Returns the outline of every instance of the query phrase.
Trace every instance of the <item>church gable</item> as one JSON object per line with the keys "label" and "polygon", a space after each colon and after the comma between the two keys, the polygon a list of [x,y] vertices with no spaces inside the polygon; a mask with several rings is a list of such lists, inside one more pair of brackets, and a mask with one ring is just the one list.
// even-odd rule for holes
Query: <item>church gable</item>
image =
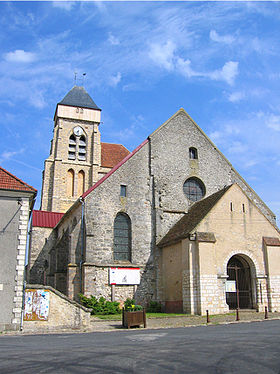
{"label": "church gable", "polygon": [[[200,184],[201,194],[200,198],[208,196],[218,191],[231,184],[235,183],[239,184],[246,193],[270,220],[275,225],[275,218],[273,214],[265,204],[247,184],[218,149],[183,109],[181,109],[153,133],[149,137],[151,144],[151,171],[154,176],[160,199],[159,207],[165,212],[174,211],[186,212],[194,200],[188,196],[186,198],[185,188],[185,184],[188,181]],[[162,233],[165,234],[170,225],[163,222]]]}

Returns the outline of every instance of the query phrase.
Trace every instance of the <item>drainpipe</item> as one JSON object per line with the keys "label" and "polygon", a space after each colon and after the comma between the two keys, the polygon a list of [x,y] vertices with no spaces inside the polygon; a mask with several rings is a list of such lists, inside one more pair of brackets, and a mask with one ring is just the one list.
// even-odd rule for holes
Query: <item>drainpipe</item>
{"label": "drainpipe", "polygon": [[84,213],[85,203],[83,198],[81,196],[80,199],[79,199],[82,205],[81,223],[81,253],[80,268],[80,280],[81,294],[83,290],[82,283],[83,285],[82,272],[82,265],[84,262]]}

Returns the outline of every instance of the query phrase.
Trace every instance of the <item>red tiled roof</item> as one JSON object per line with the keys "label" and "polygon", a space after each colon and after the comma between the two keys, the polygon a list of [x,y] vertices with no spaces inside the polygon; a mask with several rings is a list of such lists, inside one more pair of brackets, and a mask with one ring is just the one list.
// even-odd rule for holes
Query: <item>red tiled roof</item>
{"label": "red tiled roof", "polygon": [[116,165],[122,160],[130,153],[124,146],[120,144],[102,143],[101,144],[101,166],[104,167],[108,167],[112,168]]}
{"label": "red tiled roof", "polygon": [[[87,195],[101,184],[120,167],[129,159],[136,153],[147,143],[148,143],[148,139],[146,139],[135,149],[132,152],[127,154],[127,156],[123,159],[116,165],[105,175],[91,187],[82,195],[82,198],[85,198]],[[103,143],[101,144],[105,144],[107,143]]]}
{"label": "red tiled roof", "polygon": [[0,189],[15,190],[23,191],[27,191],[36,193],[37,191],[36,189],[24,182],[0,166]]}
{"label": "red tiled roof", "polygon": [[32,221],[32,226],[35,227],[47,227],[51,228],[55,227],[60,220],[64,214],[65,213],[51,212],[47,211],[33,210]]}

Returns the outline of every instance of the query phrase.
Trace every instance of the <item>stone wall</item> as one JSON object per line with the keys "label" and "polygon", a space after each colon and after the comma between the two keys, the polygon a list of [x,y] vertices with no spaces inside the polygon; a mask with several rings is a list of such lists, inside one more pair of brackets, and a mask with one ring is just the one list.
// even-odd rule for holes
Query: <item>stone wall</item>
{"label": "stone wall", "polygon": [[49,313],[47,320],[35,321],[24,321],[23,326],[23,331],[29,331],[38,333],[41,332],[65,330],[77,330],[86,331],[90,326],[90,310],[86,308],[74,301],[69,299],[68,297],[49,286],[33,285],[27,285],[27,288],[34,289],[42,289],[49,290],[50,294],[50,298]]}
{"label": "stone wall", "polygon": [[36,284],[47,284],[47,279],[49,264],[49,253],[54,244],[56,240],[56,233],[52,228],[38,227],[32,227],[32,233],[30,237],[29,248],[28,276],[27,278],[29,283]]}

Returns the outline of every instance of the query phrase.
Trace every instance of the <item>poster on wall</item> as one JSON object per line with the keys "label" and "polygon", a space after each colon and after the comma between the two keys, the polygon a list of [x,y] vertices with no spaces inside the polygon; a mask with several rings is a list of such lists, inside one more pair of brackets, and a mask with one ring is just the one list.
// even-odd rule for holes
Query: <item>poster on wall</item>
{"label": "poster on wall", "polygon": [[114,267],[110,268],[109,280],[111,285],[139,285],[140,283],[140,268],[119,268]]}
{"label": "poster on wall", "polygon": [[226,292],[236,292],[236,281],[232,280],[227,280],[226,283]]}
{"label": "poster on wall", "polygon": [[50,291],[46,290],[26,289],[25,294],[24,320],[27,321],[35,321],[48,320],[49,310],[49,292]]}

